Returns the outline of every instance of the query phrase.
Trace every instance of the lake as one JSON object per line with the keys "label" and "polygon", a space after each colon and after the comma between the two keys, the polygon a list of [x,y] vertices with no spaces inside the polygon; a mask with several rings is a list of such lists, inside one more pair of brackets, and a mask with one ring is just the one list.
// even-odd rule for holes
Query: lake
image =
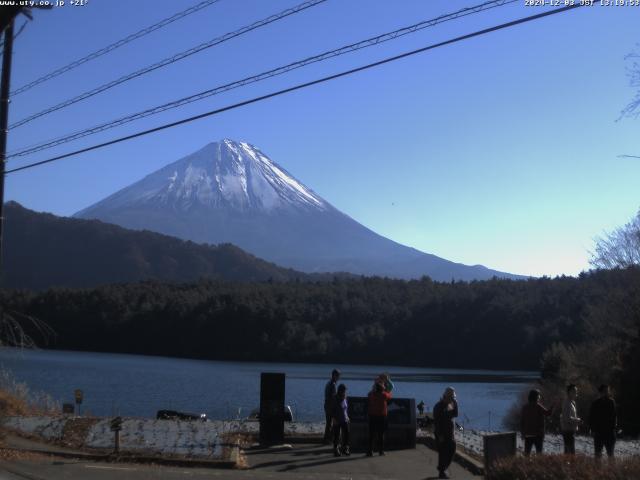
{"label": "lake", "polygon": [[[316,364],[226,362],[132,355],[43,350],[21,350],[0,348],[0,366],[10,370],[17,381],[26,383],[31,390],[46,392],[60,402],[73,402],[73,391],[78,388],[84,391],[83,412],[101,416],[118,415],[154,418],[157,410],[168,409],[207,414],[211,419],[226,419],[246,416],[259,405],[260,372],[281,372],[286,374],[286,403],[291,406],[297,421],[319,421],[323,419],[323,389],[334,365]],[[348,386],[348,395],[365,396],[370,389],[374,378],[381,372],[389,372],[395,385],[395,397],[414,397],[417,403],[422,399],[430,410],[447,385],[452,385],[457,391],[460,410],[459,423],[474,429],[500,429],[503,417],[523,389],[538,378],[535,372],[445,369],[352,365],[336,365],[342,372],[341,382]]]}

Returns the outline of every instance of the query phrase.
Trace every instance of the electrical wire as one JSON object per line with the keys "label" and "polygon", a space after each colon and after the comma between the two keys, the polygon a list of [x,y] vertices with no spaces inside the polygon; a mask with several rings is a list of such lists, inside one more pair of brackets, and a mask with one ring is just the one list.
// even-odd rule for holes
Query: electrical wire
{"label": "electrical wire", "polygon": [[72,105],[86,99],[108,90],[116,86],[144,75],[158,69],[172,64],[191,56],[204,50],[220,44],[249,32],[310,8],[327,1],[328,0],[308,0],[298,5],[241,28],[235,31],[230,32],[167,58],[104,84],[22,119],[9,126],[10,130],[27,124],[36,119]]}
{"label": "electrical wire", "polygon": [[327,76],[247,100],[159,126],[71,152],[33,163],[7,170],[6,174],[12,173],[33,168],[91,151],[99,149],[153,133],[215,115],[292,92],[347,76],[437,48],[473,38],[479,36],[536,20],[552,15],[575,9],[584,6],[579,3],[529,16],[480,30],[394,56],[335,74]]}
{"label": "electrical wire", "polygon": [[89,54],[34,80],[27,84],[12,91],[10,96],[15,96],[56,77],[76,68],[81,65],[108,53],[131,42],[149,34],[191,14],[199,11],[218,2],[220,0],[206,0],[175,14],[139,31]]}
{"label": "electrical wire", "polygon": [[310,57],[270,70],[176,100],[85,129],[70,134],[16,150],[8,155],[7,159],[29,155],[44,150],[51,148],[147,117],[241,87],[292,71],[305,66],[390,41],[435,25],[516,2],[521,0],[491,0],[475,6],[462,9],[452,13],[446,14],[427,20],[390,32],[373,37]]}

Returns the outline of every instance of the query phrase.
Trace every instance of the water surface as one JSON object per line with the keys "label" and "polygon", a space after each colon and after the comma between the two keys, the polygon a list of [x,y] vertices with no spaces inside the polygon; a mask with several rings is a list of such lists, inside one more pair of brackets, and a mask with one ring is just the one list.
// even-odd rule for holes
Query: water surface
{"label": "water surface", "polygon": [[[286,401],[292,408],[297,421],[322,421],[323,388],[334,365],[321,364],[261,363],[211,361],[132,355],[42,350],[19,350],[3,348],[0,352],[0,364],[11,371],[16,379],[27,384],[30,389],[46,392],[61,402],[73,402],[74,389],[82,389],[84,393],[83,411],[96,415],[116,415],[154,417],[158,409],[172,409],[205,414],[214,419],[242,418],[259,405],[260,372],[281,372],[286,374]],[[349,395],[366,396],[376,375],[384,371],[389,372],[395,384],[394,395],[424,401],[430,410],[446,386],[451,385],[457,390],[460,408],[459,423],[478,429],[499,429],[505,413],[528,383],[535,381],[537,374],[533,372],[446,369],[349,365],[335,365],[344,373],[340,381],[347,385]]]}

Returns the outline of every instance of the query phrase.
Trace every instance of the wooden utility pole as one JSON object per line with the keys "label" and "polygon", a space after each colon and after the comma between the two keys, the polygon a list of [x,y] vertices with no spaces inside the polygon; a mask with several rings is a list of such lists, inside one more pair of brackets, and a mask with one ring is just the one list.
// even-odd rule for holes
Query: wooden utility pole
{"label": "wooden utility pole", "polygon": [[3,248],[4,210],[4,194],[6,162],[6,150],[8,130],[8,115],[10,99],[10,91],[11,69],[14,34],[14,23],[15,17],[19,14],[24,14],[27,18],[32,19],[31,10],[33,8],[50,10],[54,6],[50,5],[26,7],[17,6],[5,7],[0,7],[0,26],[4,31],[4,39],[2,68],[0,86],[0,286],[2,285],[3,269]]}
{"label": "wooden utility pole", "polygon": [[6,154],[8,127],[8,113],[10,98],[11,64],[12,62],[14,20],[12,17],[4,31],[4,40],[2,70],[0,86],[0,285],[2,276],[2,263],[4,212],[4,192],[5,176]]}

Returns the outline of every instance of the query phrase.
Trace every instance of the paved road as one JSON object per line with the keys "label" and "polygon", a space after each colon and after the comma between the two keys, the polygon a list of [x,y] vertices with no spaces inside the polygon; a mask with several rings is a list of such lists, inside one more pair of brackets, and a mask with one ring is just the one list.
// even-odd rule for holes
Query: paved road
{"label": "paved road", "polygon": [[[249,468],[262,473],[292,474],[300,479],[304,475],[319,475],[311,478],[396,479],[421,480],[437,477],[437,453],[423,445],[419,445],[413,450],[388,451],[385,457],[376,456],[369,458],[360,453],[347,457],[334,458],[329,447],[316,445],[296,445],[292,449],[268,450],[246,450],[245,455]],[[450,471],[452,478],[461,480],[479,479],[457,464],[452,464]]]}
{"label": "paved road", "polygon": [[[368,458],[356,453],[350,457],[333,458],[329,448],[316,445],[295,444],[292,448],[270,449],[250,449],[244,452],[248,468],[243,470],[199,469],[151,466],[144,465],[99,463],[43,457],[35,460],[5,462],[0,465],[0,480],[101,480],[112,479],[135,480],[181,480],[207,478],[226,480],[283,479],[320,480],[344,480],[351,479],[374,480],[392,479],[423,480],[436,478],[437,454],[420,444],[415,450],[391,451],[384,457]],[[452,478],[460,480],[479,479],[454,463],[450,471]]]}

